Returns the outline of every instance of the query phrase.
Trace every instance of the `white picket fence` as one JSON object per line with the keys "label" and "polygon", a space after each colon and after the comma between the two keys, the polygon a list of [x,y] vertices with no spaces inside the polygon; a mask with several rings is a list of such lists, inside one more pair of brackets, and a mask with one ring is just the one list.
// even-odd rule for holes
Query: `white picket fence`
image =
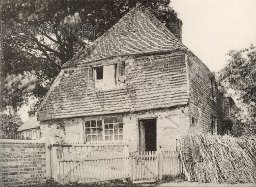
{"label": "white picket fence", "polygon": [[177,151],[162,151],[160,155],[162,160],[160,161],[161,167],[160,165],[162,175],[171,176],[175,177],[176,176],[182,173],[183,173],[183,168],[181,160]]}
{"label": "white picket fence", "polygon": [[132,181],[137,182],[161,180],[164,175],[175,177],[183,172],[183,168],[177,151],[153,151],[129,153],[127,144],[116,144],[94,145],[81,144],[73,145],[56,145],[51,146],[51,176],[57,181],[61,183],[66,183],[73,182],[84,183],[109,180],[130,178]]}
{"label": "white picket fence", "polygon": [[133,181],[150,181],[161,180],[164,175],[166,176],[170,176],[174,177],[182,173],[182,165],[177,151],[147,151],[143,152],[139,152],[134,154],[130,157],[131,163],[131,177]]}
{"label": "white picket fence", "polygon": [[150,151],[146,152],[137,152],[131,155],[130,159],[131,161],[131,177],[132,181],[136,182],[143,181],[153,181],[157,179],[158,177],[158,173],[159,157],[158,152],[154,151]]}

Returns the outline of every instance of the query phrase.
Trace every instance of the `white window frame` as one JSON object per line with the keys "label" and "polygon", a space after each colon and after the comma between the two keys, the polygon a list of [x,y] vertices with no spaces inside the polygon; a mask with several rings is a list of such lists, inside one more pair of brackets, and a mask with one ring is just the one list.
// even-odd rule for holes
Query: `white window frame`
{"label": "white window frame", "polygon": [[[108,120],[100,119],[92,119],[88,120],[85,120],[83,126],[84,131],[83,132],[84,138],[84,142],[94,144],[92,143],[109,142],[121,142],[124,140],[124,136],[123,129],[124,123],[120,121],[112,122],[108,122]],[[101,125],[102,133],[101,132],[102,138],[99,138],[97,128],[99,128],[98,126],[98,122],[101,121]],[[95,127],[91,127],[92,121],[94,121],[96,122],[96,126]],[[97,129],[94,131],[97,133],[93,133],[91,129],[95,129],[93,128]],[[92,137],[92,136],[96,136],[96,138],[94,141]],[[88,129],[90,129],[90,133],[88,135]],[[90,125],[90,127],[88,127],[88,122]],[[119,126],[116,128],[114,127]],[[90,138],[88,137],[89,135],[90,137]],[[116,130],[116,135],[115,133]],[[115,138],[118,137],[117,139]]]}
{"label": "white window frame", "polygon": [[[126,82],[126,66],[124,61],[116,63],[111,64],[103,65],[94,66],[93,68],[93,72],[94,86],[95,88],[105,90],[114,89],[112,88],[118,87],[122,85]],[[114,83],[115,84],[106,86],[104,85],[107,81],[106,80],[110,75],[105,76],[104,70],[106,67],[107,66],[113,66],[114,70],[114,74],[112,78],[110,79],[114,78]],[[97,79],[97,69],[98,67],[102,67],[102,75],[103,73],[102,79]]]}

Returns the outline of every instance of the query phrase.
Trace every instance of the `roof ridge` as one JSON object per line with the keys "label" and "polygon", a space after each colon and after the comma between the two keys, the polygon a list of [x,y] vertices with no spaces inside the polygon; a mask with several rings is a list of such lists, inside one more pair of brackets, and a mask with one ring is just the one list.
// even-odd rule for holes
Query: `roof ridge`
{"label": "roof ridge", "polygon": [[[136,24],[134,20],[139,13],[142,17],[146,17],[157,30],[162,33],[167,37],[165,41],[172,41],[172,46],[175,48],[183,48],[188,49],[182,42],[182,41],[175,36],[167,27],[165,24],[160,21],[154,13],[153,9],[140,4],[130,10],[126,13],[110,28],[103,34],[96,39],[96,40],[92,42],[92,46],[91,44],[92,49],[91,53],[87,54],[86,56],[84,55],[85,51],[81,50],[80,53],[71,59],[70,63],[64,64],[63,67],[77,66],[79,64],[90,62],[97,60],[104,59],[104,52],[102,57],[102,53],[98,53],[97,48],[101,49],[102,48],[104,50],[104,46],[100,47],[104,41],[109,39],[109,37],[113,37],[113,33],[117,34],[117,36],[120,30],[120,26],[122,26],[123,22],[133,22],[130,24]],[[164,51],[165,51],[164,47],[163,50],[159,49],[157,50]],[[71,61],[73,61],[72,63],[71,65]],[[120,56],[121,54],[117,55]],[[106,56],[107,52],[105,55]]]}
{"label": "roof ridge", "polygon": [[105,32],[100,36],[98,38],[97,37],[93,43],[94,43],[94,44],[98,42],[98,40],[99,40],[105,37],[105,34],[106,36],[109,32],[110,34],[112,30],[120,23],[125,19],[130,16],[130,14],[138,9],[140,7],[135,7],[133,8],[126,13],[112,26]]}

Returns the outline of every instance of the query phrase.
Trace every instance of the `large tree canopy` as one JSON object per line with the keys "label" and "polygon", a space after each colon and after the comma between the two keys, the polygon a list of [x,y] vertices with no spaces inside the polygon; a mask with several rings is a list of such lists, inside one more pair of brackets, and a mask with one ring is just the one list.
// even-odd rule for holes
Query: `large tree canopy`
{"label": "large tree canopy", "polygon": [[181,28],[182,22],[178,19],[174,10],[169,7],[170,0],[46,0],[5,0],[2,5],[1,10],[2,18],[1,22],[4,34],[3,39],[3,47],[4,63],[3,74],[5,78],[5,93],[4,106],[11,105],[16,110],[20,105],[24,103],[26,96],[34,95],[38,98],[42,98],[45,94],[54,78],[56,77],[63,64],[73,57],[73,46],[77,39],[79,29],[82,25],[89,31],[85,38],[91,41],[101,35],[114,24],[127,12],[139,2],[146,7],[151,7],[157,17],[172,31],[173,28],[171,23],[177,23]]}
{"label": "large tree canopy", "polygon": [[246,112],[243,118],[246,126],[245,130],[251,133],[256,134],[256,76],[256,49],[254,45],[252,45],[246,49],[238,50],[233,50],[228,53],[229,57],[228,63],[224,69],[219,72],[220,76],[220,81],[227,89],[231,88],[235,93],[244,105]]}

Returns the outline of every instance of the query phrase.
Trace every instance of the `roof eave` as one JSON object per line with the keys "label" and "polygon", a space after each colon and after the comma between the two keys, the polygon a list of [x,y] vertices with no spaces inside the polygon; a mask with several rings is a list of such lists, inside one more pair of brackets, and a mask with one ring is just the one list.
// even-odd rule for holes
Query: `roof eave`
{"label": "roof eave", "polygon": [[178,104],[172,105],[165,107],[154,107],[148,108],[137,110],[128,110],[120,112],[121,111],[107,112],[97,113],[93,114],[83,115],[77,115],[65,117],[41,117],[39,116],[38,120],[42,122],[44,121],[57,120],[66,119],[75,118],[88,117],[97,116],[101,116],[117,114],[121,114],[134,113],[146,111],[153,110],[170,109],[177,108],[181,107],[188,106],[189,102],[188,104],[189,99],[186,100],[188,101],[184,101]]}

